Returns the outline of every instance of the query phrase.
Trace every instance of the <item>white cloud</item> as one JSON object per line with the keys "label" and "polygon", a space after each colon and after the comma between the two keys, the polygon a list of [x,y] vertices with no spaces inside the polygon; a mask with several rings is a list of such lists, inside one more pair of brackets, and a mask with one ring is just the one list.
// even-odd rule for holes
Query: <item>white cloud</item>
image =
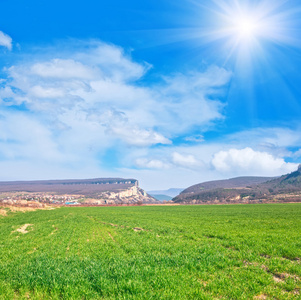
{"label": "white cloud", "polygon": [[201,94],[210,93],[212,88],[218,88],[222,87],[229,81],[232,73],[228,71],[223,68],[220,68],[216,66],[212,66],[203,72],[195,71],[190,71],[188,74],[178,73],[173,76],[165,77],[165,79],[168,84],[165,90],[169,93],[179,94],[179,93],[183,94],[187,94],[187,87],[189,86],[191,90],[195,93],[201,92]]}
{"label": "white cloud", "polygon": [[[73,53],[56,53],[56,57],[45,59],[48,55],[41,56],[43,59],[36,58],[34,62],[29,61],[7,68],[8,80],[0,91],[3,105],[19,105],[24,103],[29,111],[40,119],[44,125],[53,126],[50,130],[59,135],[57,124],[69,129],[69,134],[81,138],[76,131],[79,115],[82,127],[89,127],[93,126],[99,129],[95,139],[107,135],[106,139],[118,139],[129,145],[143,147],[158,144],[171,144],[171,137],[184,132],[197,125],[205,128],[216,120],[222,118],[222,112],[223,104],[218,100],[210,100],[207,96],[218,90],[227,83],[231,74],[222,68],[212,67],[203,72],[192,72],[188,74],[178,74],[166,78],[163,84],[150,87],[141,87],[134,81],[142,78],[149,68],[148,64],[139,64],[135,62],[120,48],[116,46],[94,41],[90,44],[85,44],[84,50],[80,47],[74,47],[78,50]],[[181,83],[181,89],[177,88]]]}
{"label": "white cloud", "polygon": [[199,143],[206,141],[204,139],[204,136],[202,135],[197,135],[193,136],[189,136],[185,138],[185,141]]}
{"label": "white cloud", "polygon": [[60,88],[46,87],[44,87],[37,85],[35,86],[34,86],[30,89],[29,93],[32,97],[41,99],[42,98],[61,98],[65,96],[66,94],[64,90]]}
{"label": "white cloud", "polygon": [[231,73],[223,68],[219,68],[215,66],[211,66],[206,70],[202,72],[198,71],[174,74],[173,76],[165,77],[165,84],[160,87],[157,91],[157,97],[163,99],[157,107],[157,112],[159,124],[170,131],[175,131],[178,133],[184,133],[191,130],[194,126],[198,126],[206,131],[208,127],[215,122],[224,118],[223,113],[224,104],[219,99],[223,94],[223,89],[228,83],[231,77]]}
{"label": "white cloud", "polygon": [[199,171],[204,168],[204,163],[200,160],[197,159],[194,155],[185,153],[174,152],[170,153],[171,149],[177,149],[177,147],[163,147],[165,148],[160,148],[150,151],[149,149],[148,153],[144,153],[144,157],[142,158],[135,159],[135,155],[136,156],[142,153],[137,153],[132,156],[132,160],[134,157],[135,164],[138,167],[142,169],[148,168],[149,169],[167,169],[174,170],[179,168],[192,170]]}
{"label": "white cloud", "polygon": [[10,50],[12,49],[12,38],[8,35],[1,31],[0,32],[0,46],[3,46]]}
{"label": "white cloud", "polygon": [[110,78],[115,81],[128,81],[140,79],[152,65],[145,63],[143,65],[134,62],[127,56],[122,48],[115,45],[111,45],[97,41],[93,43],[97,45],[89,51],[87,51],[76,53],[75,58],[88,64],[101,66],[101,70]]}
{"label": "white cloud", "polygon": [[[95,137],[96,141],[101,136],[107,135],[107,139],[111,140],[113,138],[123,140],[127,145],[145,146],[171,143],[168,139],[153,129],[154,121],[148,122],[151,118],[143,105],[152,100],[147,89],[140,88],[128,83],[126,81],[140,78],[146,71],[149,65],[141,65],[131,61],[130,57],[125,56],[121,48],[101,43],[94,43],[84,52],[73,53],[73,58],[57,58],[33,63],[29,62],[7,68],[9,78],[5,87],[0,90],[0,95],[5,105],[18,105],[24,102],[28,109],[36,116],[44,114],[45,120],[54,124],[60,124],[69,129],[69,135],[74,135],[79,139],[85,140],[85,136],[81,137],[76,129],[79,117],[83,128],[92,126],[99,129]],[[56,126],[51,129],[57,131]],[[118,112],[112,114],[112,111]]]}
{"label": "white cloud", "polygon": [[155,144],[171,144],[171,141],[160,134],[151,130],[140,129],[138,128],[128,126],[126,127],[110,127],[110,131],[111,133],[125,141],[127,144],[137,146],[149,146]]}
{"label": "white cloud", "polygon": [[101,74],[99,69],[90,67],[72,59],[52,59],[52,60],[44,62],[37,63],[31,66],[30,72],[35,75],[46,78],[65,79],[95,79],[95,77],[99,77]]}
{"label": "white cloud", "polygon": [[175,153],[172,153],[172,161],[174,165],[186,168],[190,168],[195,169],[193,168],[198,168],[203,165],[202,164],[202,163],[196,159],[194,155],[188,154],[182,154],[177,152],[173,152]]}
{"label": "white cloud", "polygon": [[291,154],[292,157],[296,158],[300,158],[301,156],[301,149],[298,150]]}
{"label": "white cloud", "polygon": [[[244,132],[224,136],[211,142],[205,141],[201,143],[190,143],[178,145],[173,145],[165,147],[153,147],[146,149],[132,150],[129,157],[127,154],[126,164],[129,168],[122,170],[124,174],[129,173],[137,177],[143,186],[150,190],[157,187],[161,189],[172,187],[186,187],[206,181],[223,179],[241,176],[276,176],[286,174],[296,170],[299,162],[293,163],[287,163],[288,154],[292,154],[283,146],[300,148],[301,142],[293,137],[298,137],[300,132],[299,126],[294,129],[280,128],[257,128]],[[145,163],[154,160],[159,160],[167,164],[168,168],[160,169],[140,167],[141,168],[136,170],[130,169],[130,161],[135,162],[136,157],[142,157]],[[201,162],[197,167],[186,166],[179,166],[172,161],[172,154],[176,152],[185,157],[193,156],[189,160],[194,166],[194,161]],[[273,142],[273,146],[263,146],[266,139],[274,138]],[[236,149],[238,158],[228,158],[236,155],[227,155],[228,152],[232,153],[231,149]],[[214,157],[219,160],[215,161],[217,168],[213,165],[212,161]],[[250,147],[250,156],[248,151],[240,151]],[[223,156],[218,155],[222,151],[227,154]],[[285,138],[285,132],[289,137]]]}
{"label": "white cloud", "polygon": [[137,158],[135,162],[136,166],[141,167],[139,168],[157,169],[165,169],[170,167],[170,165],[160,160],[156,159],[151,159],[151,160],[143,158]]}
{"label": "white cloud", "polygon": [[298,164],[290,163],[286,163],[283,158],[277,158],[266,152],[255,151],[248,147],[243,149],[230,149],[226,151],[220,151],[214,155],[212,160],[212,164],[215,169],[220,172],[233,174],[234,173],[249,175],[269,175],[274,176],[284,174],[292,171],[297,168]]}
{"label": "white cloud", "polygon": [[[61,178],[72,177],[76,178],[113,176],[136,177],[149,189],[176,187],[185,187],[204,181],[244,175],[281,175],[296,169],[297,164],[284,162],[286,157],[299,156],[301,151],[291,154],[288,147],[301,148],[300,128],[293,130],[286,128],[258,128],[229,135],[217,141],[207,142],[202,134],[223,118],[224,103],[220,100],[231,77],[231,72],[214,66],[202,71],[198,70],[173,74],[164,77],[161,83],[145,86],[141,81],[151,66],[146,63],[137,63],[122,48],[100,42],[70,44],[70,50],[53,53],[53,49],[44,49],[40,56],[35,56],[34,61],[25,57],[23,62],[6,69],[7,78],[0,80],[0,103],[2,114],[0,118],[0,159],[1,179]],[[114,170],[101,168],[106,153],[118,152],[118,165]],[[191,142],[180,146],[173,145],[172,140],[187,135],[186,141]],[[0,33],[0,45],[11,49],[12,42],[9,38],[4,45]],[[198,129],[199,134],[191,136],[191,128]]]}

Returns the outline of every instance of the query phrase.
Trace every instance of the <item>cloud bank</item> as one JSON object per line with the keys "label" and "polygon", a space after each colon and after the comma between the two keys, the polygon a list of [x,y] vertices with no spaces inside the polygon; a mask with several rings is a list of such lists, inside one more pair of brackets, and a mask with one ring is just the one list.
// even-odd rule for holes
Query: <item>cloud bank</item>
{"label": "cloud bank", "polygon": [[206,132],[225,119],[223,97],[232,75],[228,70],[216,66],[164,75],[158,82],[150,84],[147,78],[149,70],[156,67],[144,62],[136,62],[130,53],[118,46],[97,41],[71,41],[69,45],[65,45],[42,49],[40,53],[33,55],[24,55],[23,60],[4,69],[5,77],[0,80],[0,165],[1,171],[0,180],[111,177],[137,177],[144,186],[151,188],[185,187],[203,181],[241,175],[279,175],[292,171],[298,164],[286,162],[287,158],[297,159],[301,148],[301,141],[294,130],[283,128],[260,128],[228,135],[221,139],[209,141],[206,138]]}
{"label": "cloud bank", "polygon": [[[223,104],[219,99],[232,74],[221,67],[212,66],[207,69],[173,74],[162,78],[161,82],[151,85],[142,83],[152,65],[144,62],[135,62],[129,53],[117,46],[97,41],[77,41],[54,52],[52,48],[45,48],[40,54],[24,56],[22,61],[4,69],[7,76],[0,81],[0,104],[2,113],[0,115],[0,167],[5,160],[5,169],[10,165],[15,166],[16,160],[28,166],[35,165],[33,174],[29,167],[27,172],[19,171],[16,179],[29,179],[33,177],[39,177],[38,166],[47,164],[58,165],[57,176],[61,177],[80,170],[84,165],[100,171],[98,176],[105,176],[105,165],[113,165],[118,168],[129,167],[165,168],[171,165],[191,168],[197,163],[192,155],[175,153],[172,152],[173,140],[179,135],[188,134],[191,128],[199,127],[205,130],[217,121],[223,119]],[[154,149],[164,145],[172,154],[167,162],[162,162],[158,159],[140,158],[139,149]],[[118,163],[109,155],[118,151]],[[47,178],[47,169],[41,167],[41,173]],[[92,175],[82,173],[82,177]],[[56,176],[52,170],[50,176]]]}

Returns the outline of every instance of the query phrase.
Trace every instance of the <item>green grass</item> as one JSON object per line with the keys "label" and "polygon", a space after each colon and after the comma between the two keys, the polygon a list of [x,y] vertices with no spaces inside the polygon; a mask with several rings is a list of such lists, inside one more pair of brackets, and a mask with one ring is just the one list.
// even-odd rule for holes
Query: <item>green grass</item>
{"label": "green grass", "polygon": [[[24,213],[10,213],[5,217],[0,217],[0,299],[255,299],[300,299],[301,285],[301,204],[264,204],[257,205],[193,206],[106,207],[92,208],[69,207],[48,211],[43,210]],[[25,224],[33,224],[27,228],[28,233],[24,234],[15,231]],[[133,227],[144,229],[135,231]]]}

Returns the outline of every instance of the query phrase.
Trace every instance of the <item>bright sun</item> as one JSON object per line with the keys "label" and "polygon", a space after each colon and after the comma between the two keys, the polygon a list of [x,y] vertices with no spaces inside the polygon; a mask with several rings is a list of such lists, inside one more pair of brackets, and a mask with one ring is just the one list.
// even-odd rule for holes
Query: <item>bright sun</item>
{"label": "bright sun", "polygon": [[[208,7],[208,16],[203,18],[208,24],[208,29],[200,27],[195,35],[192,31],[191,36],[200,40],[201,43],[213,44],[215,48],[222,53],[221,58],[225,60],[225,64],[230,61],[232,62],[236,61],[237,65],[249,64],[251,66],[257,60],[268,61],[268,57],[275,46],[280,47],[286,46],[300,48],[301,42],[298,36],[300,30],[295,26],[299,20],[299,13],[301,8],[291,9],[287,0],[212,0],[206,5],[200,4],[200,8]],[[206,2],[204,1],[194,1],[197,2]]]}
{"label": "bright sun", "polygon": [[220,0],[215,2],[218,8],[216,12],[217,21],[216,26],[216,30],[213,34],[213,38],[219,39],[220,38],[225,39],[226,42],[233,50],[242,46],[243,51],[249,51],[253,48],[259,45],[261,40],[277,40],[283,32],[280,32],[281,28],[281,22],[285,21],[277,10],[282,5],[273,5],[266,0],[262,0],[255,5],[248,1],[244,2],[240,2],[235,0],[229,1]]}
{"label": "bright sun", "polygon": [[228,24],[227,23],[226,29],[228,36],[234,38],[238,44],[244,44],[248,43],[249,44],[260,36],[261,32],[265,31],[265,25],[253,16],[246,14],[242,14],[237,16],[235,15],[231,16],[231,17]]}
{"label": "bright sun", "polygon": [[236,31],[240,38],[244,39],[245,38],[249,38],[256,37],[258,28],[258,25],[256,21],[250,18],[246,17],[244,18],[240,18],[235,22],[235,26],[233,29]]}

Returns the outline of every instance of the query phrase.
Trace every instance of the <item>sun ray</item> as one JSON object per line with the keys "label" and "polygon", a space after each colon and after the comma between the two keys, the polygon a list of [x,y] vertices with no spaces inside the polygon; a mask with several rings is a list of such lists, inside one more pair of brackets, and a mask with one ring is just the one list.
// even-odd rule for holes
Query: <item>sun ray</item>
{"label": "sun ray", "polygon": [[300,11],[300,8],[281,11],[281,7],[288,1],[263,1],[254,5],[247,2],[244,5],[237,1],[228,2],[222,1],[214,1],[216,8],[215,13],[217,22],[216,23],[216,27],[212,33],[216,39],[221,39],[225,38],[238,40],[240,44],[248,44],[248,47],[252,47],[255,40],[265,40],[267,41],[293,45],[298,45],[298,40],[289,33],[292,26],[292,20],[295,14]]}
{"label": "sun ray", "polygon": [[[196,9],[200,11],[201,16],[198,20],[192,18],[188,20],[187,27],[183,26],[184,22],[180,24],[184,27],[178,27],[136,31],[130,33],[149,37],[146,42],[139,45],[140,48],[167,47],[174,44],[181,45],[185,43],[190,46],[197,48],[208,49],[211,47],[216,53],[216,63],[225,65],[239,56],[248,56],[252,55],[254,59],[259,57],[260,53],[256,50],[260,44],[266,48],[273,44],[283,47],[289,46],[299,48],[301,47],[301,42],[299,37],[301,33],[296,26],[299,22],[299,18],[301,10],[299,6],[292,8],[291,5],[287,5],[288,0],[264,0],[252,1],[248,0],[244,1],[232,0],[213,0],[204,4],[199,1],[193,0],[188,0]],[[211,54],[209,50],[207,54],[208,60],[211,59]],[[269,51],[265,54],[269,55]]]}

